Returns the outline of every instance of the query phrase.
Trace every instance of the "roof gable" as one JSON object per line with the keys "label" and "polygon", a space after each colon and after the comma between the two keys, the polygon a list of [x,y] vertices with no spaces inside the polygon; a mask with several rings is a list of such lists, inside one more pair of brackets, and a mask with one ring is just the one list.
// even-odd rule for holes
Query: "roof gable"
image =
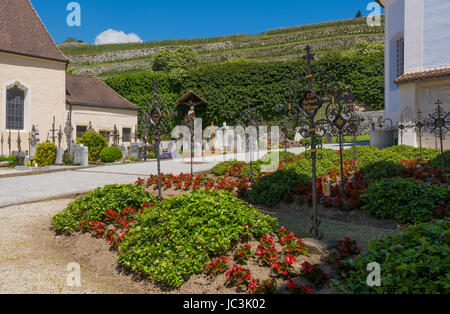
{"label": "roof gable", "polygon": [[128,101],[99,79],[94,77],[66,74],[66,100],[69,105],[77,105],[93,107],[130,110],[138,111],[139,107]]}
{"label": "roof gable", "polygon": [[34,9],[29,0],[0,0],[0,52],[5,52],[56,61],[64,62],[68,62],[67,58],[58,48],[45,27],[37,13]]}

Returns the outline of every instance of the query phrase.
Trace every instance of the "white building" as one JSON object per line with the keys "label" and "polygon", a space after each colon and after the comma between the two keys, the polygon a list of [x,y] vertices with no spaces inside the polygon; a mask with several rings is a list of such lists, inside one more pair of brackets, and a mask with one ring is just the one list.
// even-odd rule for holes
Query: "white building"
{"label": "white building", "polygon": [[[386,28],[385,51],[386,66],[385,81],[385,115],[397,123],[402,117],[404,121],[413,120],[417,117],[418,109],[426,117],[436,109],[436,101],[440,100],[445,111],[450,111],[450,0],[377,0],[385,8]],[[413,146],[418,146],[418,139],[414,131],[409,131],[404,138],[404,143]],[[436,144],[434,136],[425,133],[424,146],[435,148]],[[450,149],[450,143],[447,138],[444,149]]]}

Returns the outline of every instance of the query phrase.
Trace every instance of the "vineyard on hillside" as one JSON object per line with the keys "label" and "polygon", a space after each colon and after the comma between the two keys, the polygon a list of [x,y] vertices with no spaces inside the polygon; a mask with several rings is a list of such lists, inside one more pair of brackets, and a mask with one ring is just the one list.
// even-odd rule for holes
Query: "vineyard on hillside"
{"label": "vineyard on hillside", "polygon": [[382,42],[384,38],[384,19],[381,27],[369,27],[364,17],[346,20],[269,30],[263,33],[254,35],[241,34],[237,35],[203,38],[175,40],[154,41],[142,43],[114,44],[106,45],[72,44],[61,44],[60,47],[64,54],[70,58],[71,65],[77,73],[82,74],[94,75],[105,78],[118,74],[140,71],[150,68],[152,64],[152,56],[161,49],[175,49],[181,46],[187,46],[198,52],[202,64],[218,63],[234,59],[243,58],[253,61],[277,61],[294,59],[301,55],[306,44],[310,44],[319,55],[336,48],[345,49],[361,41]]}

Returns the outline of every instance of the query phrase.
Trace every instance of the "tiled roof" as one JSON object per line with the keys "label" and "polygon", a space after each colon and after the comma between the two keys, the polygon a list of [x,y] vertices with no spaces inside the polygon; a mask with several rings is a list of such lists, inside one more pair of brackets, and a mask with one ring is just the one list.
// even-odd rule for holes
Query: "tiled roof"
{"label": "tiled roof", "polygon": [[434,79],[445,78],[450,77],[450,67],[442,67],[444,68],[439,68],[413,72],[406,73],[398,77],[394,82],[398,85],[399,85],[412,82],[419,81]]}
{"label": "tiled roof", "polygon": [[67,58],[59,49],[54,42],[40,18],[29,1],[30,0],[0,0],[0,52],[10,53],[63,62],[68,62]]}
{"label": "tiled roof", "polygon": [[139,107],[126,100],[102,81],[94,77],[73,75],[68,73],[66,76],[66,100],[69,105],[77,105],[95,107],[131,110],[138,111]]}

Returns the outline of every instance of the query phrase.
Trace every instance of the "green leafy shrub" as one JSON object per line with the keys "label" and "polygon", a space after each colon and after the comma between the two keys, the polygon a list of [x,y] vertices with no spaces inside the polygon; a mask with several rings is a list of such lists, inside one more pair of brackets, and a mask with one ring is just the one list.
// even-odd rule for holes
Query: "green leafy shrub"
{"label": "green leafy shrub", "polygon": [[[280,201],[286,194],[288,192],[293,190],[297,181],[303,182],[309,182],[312,178],[312,161],[306,158],[288,164],[283,168],[276,171],[257,180],[249,192],[249,201],[256,204],[260,204],[273,205]],[[319,177],[328,173],[332,170],[338,167],[339,156],[335,151],[328,149],[321,149],[317,152],[323,157],[318,162],[316,167],[317,177]]]}
{"label": "green leafy shrub", "polygon": [[36,153],[34,159],[40,167],[46,166],[50,166],[54,164],[56,159],[57,153],[57,148],[55,144],[51,142],[48,142],[37,145]]}
{"label": "green leafy shrub", "polygon": [[9,155],[11,156],[8,156],[7,161],[11,162],[14,167],[17,165],[17,156],[13,155]]}
{"label": "green leafy shrub", "polygon": [[88,221],[103,220],[105,212],[110,209],[119,210],[130,207],[135,208],[139,208],[145,203],[149,204],[155,202],[155,198],[141,188],[141,187],[130,185],[112,185],[99,188],[83,197],[69,204],[67,208],[62,212],[53,217],[52,222],[53,228],[58,232],[62,232],[69,233],[73,231],[79,231],[79,225],[83,220]]}
{"label": "green leafy shrub", "polygon": [[284,198],[288,191],[290,191],[294,188],[297,181],[305,182],[309,180],[308,175],[300,175],[292,169],[280,169],[275,172],[270,174],[271,175],[264,176],[257,180],[248,193],[248,198],[251,203],[257,204],[274,205]]}
{"label": "green leafy shrub", "polygon": [[7,161],[8,161],[8,158],[3,156],[0,156],[0,162]]}
{"label": "green leafy shrub", "polygon": [[119,261],[122,265],[155,281],[173,287],[178,287],[193,274],[200,274],[212,257],[219,256],[229,251],[234,245],[250,236],[260,237],[269,232],[275,230],[276,220],[259,212],[228,193],[212,191],[200,191],[165,200],[146,210],[142,216],[138,218],[138,224],[130,230],[125,240],[119,247]]}
{"label": "green leafy shrub", "polygon": [[122,151],[117,147],[113,146],[111,147],[107,147],[102,150],[100,154],[100,160],[105,163],[111,163],[122,159]]}
{"label": "green leafy shrub", "polygon": [[[432,159],[431,164],[432,167],[435,168],[442,168],[442,162],[440,152],[436,157]],[[450,171],[450,150],[446,150],[445,152],[444,150],[444,161],[445,169],[443,170]]]}
{"label": "green leafy shrub", "polygon": [[361,169],[361,173],[363,174],[365,179],[372,181],[387,178],[392,178],[402,176],[406,172],[406,168],[402,165],[392,161],[380,160],[382,161],[377,161],[367,165]]}
{"label": "green leafy shrub", "polygon": [[194,67],[198,65],[200,61],[199,53],[195,51],[188,47],[181,47],[176,50],[172,50],[164,49],[157,51],[153,56],[153,62],[152,67],[153,71],[162,71],[169,72],[176,69],[182,69],[186,70]]}
{"label": "green leafy shrub", "polygon": [[[348,260],[351,269],[348,274],[343,274],[343,282],[334,281],[334,286],[338,291],[351,294],[448,294],[450,287],[450,251],[449,247],[450,239],[450,220],[440,220],[432,224],[421,224],[409,227],[401,234],[371,241],[368,252],[365,256],[358,256],[353,260]],[[367,267],[373,261],[381,265],[381,287],[369,287],[366,280],[369,275]]]}
{"label": "green leafy shrub", "polygon": [[[384,149],[385,152],[394,152],[401,155],[405,160],[408,159],[415,159],[420,158],[420,149],[418,148],[413,147],[404,145],[403,148],[403,153],[401,146],[394,146]],[[422,152],[423,160],[426,161],[430,161],[434,159],[438,156],[440,155],[440,151],[438,150],[427,148],[423,148]]]}
{"label": "green leafy shrub", "polygon": [[91,131],[89,132],[85,132],[82,137],[77,139],[77,144],[82,144],[87,147],[89,148],[89,163],[96,163],[100,158],[101,151],[108,146],[107,140],[101,135],[95,132]]}
{"label": "green leafy shrub", "polygon": [[367,190],[362,196],[362,209],[379,218],[394,218],[401,223],[417,223],[430,221],[435,216],[435,212],[440,205],[445,208],[450,197],[450,185],[443,186],[431,185],[410,179],[394,178],[392,179],[383,179],[370,184]]}

